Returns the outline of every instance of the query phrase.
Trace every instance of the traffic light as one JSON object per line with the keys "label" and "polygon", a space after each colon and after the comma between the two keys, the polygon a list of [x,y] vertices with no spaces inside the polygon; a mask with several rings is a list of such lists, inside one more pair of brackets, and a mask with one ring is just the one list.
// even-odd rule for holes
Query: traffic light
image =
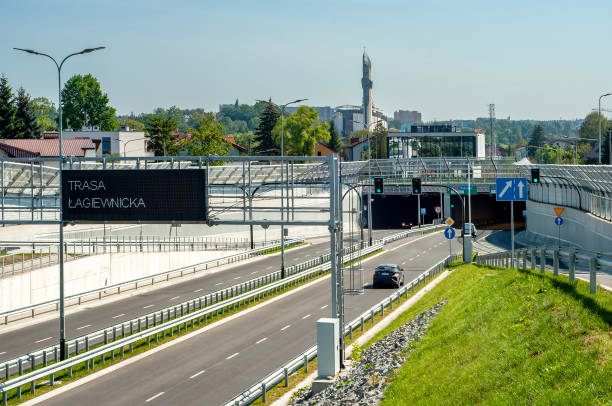
{"label": "traffic light", "polygon": [[421,179],[419,178],[412,178],[412,194],[421,194]]}
{"label": "traffic light", "polygon": [[375,193],[380,194],[384,193],[384,183],[383,178],[379,177],[375,178],[374,179],[374,183]]}
{"label": "traffic light", "polygon": [[531,169],[531,182],[535,184],[540,183],[540,169],[538,168],[533,168],[535,169]]}

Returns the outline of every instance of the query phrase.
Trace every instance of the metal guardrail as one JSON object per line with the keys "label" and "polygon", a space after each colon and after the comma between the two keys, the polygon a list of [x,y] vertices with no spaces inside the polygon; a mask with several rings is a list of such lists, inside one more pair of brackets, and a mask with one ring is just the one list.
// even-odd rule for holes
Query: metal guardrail
{"label": "metal guardrail", "polygon": [[[288,377],[301,368],[306,366],[306,373],[308,362],[317,356],[317,346],[314,345],[273,372],[249,388],[225,403],[224,406],[231,406],[248,405],[262,396],[265,404],[266,392],[273,387],[283,381],[286,387],[288,384]],[[352,339],[352,332],[358,329],[364,330],[364,322],[370,319],[373,323],[376,315],[380,314],[383,318],[385,309],[393,307],[393,302],[400,303],[402,295],[406,298],[410,290],[415,291],[422,283],[426,282],[427,278],[432,279],[438,274],[448,265],[456,259],[457,255],[451,255],[440,261],[428,269],[408,284],[395,291],[386,298],[374,305],[345,326],[344,335]]]}
{"label": "metal guardrail", "polygon": [[591,194],[590,195],[590,203],[591,213],[601,218],[612,221],[612,198]]}
{"label": "metal guardrail", "polygon": [[[188,314],[184,314],[184,305],[175,306],[174,319],[168,320],[170,311],[164,322],[164,311],[159,311],[139,318],[134,332],[134,324],[130,321],[130,335],[101,345],[95,348],[89,348],[93,345],[87,337],[81,345],[77,342],[73,352],[74,356],[63,361],[56,362],[51,365],[47,365],[48,359],[44,361],[42,367],[4,382],[0,383],[3,404],[6,405],[8,400],[7,391],[18,387],[18,397],[20,398],[22,386],[30,384],[30,391],[35,391],[35,380],[49,377],[50,385],[54,384],[54,375],[59,372],[67,370],[71,376],[73,367],[85,362],[86,368],[94,367],[96,358],[103,360],[108,352],[113,360],[118,349],[122,356],[127,346],[131,352],[135,343],[146,338],[148,344],[152,340],[158,341],[161,333],[163,339],[166,335],[167,330],[172,337],[175,329],[187,328],[187,322],[193,327],[194,323],[206,322],[209,316],[215,316],[244,305],[248,305],[255,301],[318,276],[328,271],[331,263],[327,262],[268,284],[263,281],[264,285],[229,299],[223,300],[208,306],[200,298],[189,301],[187,306],[191,305],[194,310]],[[348,261],[375,251],[383,247],[383,242],[378,243],[364,249],[352,252],[344,256],[344,261]],[[59,349],[55,349],[52,355],[56,361]],[[109,340],[108,329],[105,329],[104,339]],[[117,331],[113,326],[112,334],[116,335]],[[240,284],[248,286],[251,281]],[[280,271],[276,271],[277,277],[280,277]],[[23,360],[18,366],[24,367]],[[181,309],[181,313],[176,313],[177,309]],[[160,315],[159,321],[156,315]]]}
{"label": "metal guardrail", "polygon": [[[171,275],[179,273],[181,277],[186,273],[190,273],[194,274],[199,271],[204,270],[224,264],[234,263],[257,255],[266,250],[275,248],[279,245],[269,245],[264,247],[244,252],[202,262],[130,280],[79,293],[65,297],[66,306],[77,304],[80,305],[85,298],[90,297],[100,299],[115,293],[120,294],[123,288],[134,285],[134,289],[138,289],[139,285],[143,287],[142,283],[150,281],[152,282],[143,286],[148,286],[161,281],[167,281],[171,279]],[[9,324],[9,317],[23,313],[28,313],[33,317],[37,314],[35,310],[46,308],[43,312],[54,310],[58,312],[59,298],[0,313],[0,319],[4,318],[4,325]],[[285,242],[286,246],[291,246],[303,242],[303,239],[289,239]],[[157,281],[156,278],[164,278]]]}
{"label": "metal guardrail", "polygon": [[[206,250],[222,250],[250,248],[250,241],[246,239],[225,239],[202,237],[165,237],[149,236],[141,238],[121,237],[114,236],[113,238],[95,238],[84,240],[65,241],[64,246],[65,262],[78,259],[87,256],[109,253],[142,252],[195,251]],[[0,256],[0,277],[11,275],[56,264],[59,260],[59,249],[57,241],[38,241],[34,242],[9,241],[0,243],[0,247],[32,247],[32,249],[21,249],[20,252]],[[280,244],[280,240],[271,240],[266,242],[255,242],[255,246],[265,247],[274,244]]]}
{"label": "metal guardrail", "polygon": [[539,269],[543,274],[547,268],[547,262],[551,262],[552,266],[552,270],[555,276],[559,274],[561,260],[565,260],[567,263],[568,274],[570,282],[574,282],[577,265],[581,263],[589,270],[590,294],[596,294],[597,288],[597,272],[612,272],[612,255],[603,254],[596,252],[570,247],[542,246],[525,248],[515,250],[515,258],[512,262],[512,251],[506,251],[479,256],[476,257],[476,262],[480,264],[503,267],[520,267],[533,270]]}
{"label": "metal guardrail", "polygon": [[[166,313],[166,320],[182,316],[186,313],[226,300],[277,280],[281,277],[280,270],[234,286],[157,311],[74,339],[67,342],[67,354],[78,354],[81,350],[89,351],[89,348],[103,342],[105,346],[110,341],[124,338],[127,334],[132,335],[136,326],[136,331],[140,333],[143,328],[149,328],[149,320],[152,320],[154,326],[157,325],[157,315],[160,315],[160,323],[162,323]],[[48,362],[58,362],[59,346],[55,345],[23,355],[0,364],[0,369],[3,373],[5,379],[16,374],[20,375],[29,369],[33,371],[36,367],[41,365],[46,366]],[[362,250],[358,253],[358,244],[345,249],[345,263],[380,248],[386,244],[412,234],[425,234],[436,230],[441,227],[433,225],[406,231],[389,236],[375,242],[373,246]],[[322,269],[330,259],[328,254],[286,268],[286,274],[290,276],[307,269],[317,266]],[[315,273],[321,269],[314,269]]]}

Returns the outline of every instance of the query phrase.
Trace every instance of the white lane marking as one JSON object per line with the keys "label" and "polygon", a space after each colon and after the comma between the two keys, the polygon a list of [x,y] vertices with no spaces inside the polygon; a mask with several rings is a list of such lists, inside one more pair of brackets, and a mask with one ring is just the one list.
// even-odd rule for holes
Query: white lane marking
{"label": "white lane marking", "polygon": [[235,357],[236,356],[240,354],[237,352],[233,354],[227,357],[226,356],[226,360],[228,360]]}
{"label": "white lane marking", "polygon": [[285,327],[281,328],[281,331],[283,331],[289,328],[290,327],[292,326],[290,325],[286,325]]}
{"label": "white lane marking", "polygon": [[216,283],[215,286],[221,285],[223,283],[219,282],[221,283]]}
{"label": "white lane marking", "polygon": [[273,268],[273,266],[269,266],[265,269],[268,270],[269,270]]}
{"label": "white lane marking", "polygon": [[195,293],[199,292],[203,290],[203,288],[198,289],[194,290],[194,294]]}
{"label": "white lane marking", "polygon": [[402,265],[406,264],[405,260],[404,262],[401,263]]}
{"label": "white lane marking", "polygon": [[254,271],[250,273],[252,274],[251,275],[255,274],[259,271]]}
{"label": "white lane marking", "polygon": [[242,277],[235,277],[234,280],[240,279]]}
{"label": "white lane marking", "polygon": [[156,305],[153,304],[145,306],[142,308],[145,309],[155,306]]}
{"label": "white lane marking", "polygon": [[124,316],[126,315],[123,313],[112,317],[114,319]]}
{"label": "white lane marking", "polygon": [[54,337],[48,337],[40,340],[36,341],[35,342],[35,343],[39,343],[53,338]]}
{"label": "white lane marking", "polygon": [[193,379],[202,374],[206,371],[204,370],[201,371],[191,376],[190,375],[190,379]]}
{"label": "white lane marking", "polygon": [[174,297],[169,299],[169,301],[172,301],[177,299],[181,297],[180,296],[176,296]]}
{"label": "white lane marking", "polygon": [[420,255],[421,254],[417,254],[416,257],[419,257]]}
{"label": "white lane marking", "polygon": [[0,355],[6,354],[6,352],[0,352]]}
{"label": "white lane marking", "polygon": [[409,261],[413,261],[414,259],[415,258],[410,258]]}
{"label": "white lane marking", "polygon": [[92,325],[89,324],[76,328],[76,330],[80,330],[88,327],[92,327],[90,326]]}
{"label": "white lane marking", "polygon": [[268,337],[265,337],[261,339],[256,342],[256,344],[258,344],[268,339],[266,338]]}
{"label": "white lane marking", "polygon": [[145,402],[150,402],[155,399],[163,395],[166,392],[161,392],[145,400]]}
{"label": "white lane marking", "polygon": [[324,309],[329,306],[327,305],[322,306],[320,309]]}
{"label": "white lane marking", "polygon": [[303,315],[302,319],[305,319],[311,316],[311,314],[308,314],[304,316]]}

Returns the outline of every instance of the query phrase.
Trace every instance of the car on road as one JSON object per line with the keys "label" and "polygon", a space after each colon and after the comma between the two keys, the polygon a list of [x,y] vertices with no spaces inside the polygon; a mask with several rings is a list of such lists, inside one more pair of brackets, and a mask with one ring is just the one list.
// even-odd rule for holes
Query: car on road
{"label": "car on road", "polygon": [[404,284],[405,279],[404,270],[396,264],[382,264],[376,267],[373,277],[373,288],[377,289],[376,288],[388,286],[395,287],[397,288]]}

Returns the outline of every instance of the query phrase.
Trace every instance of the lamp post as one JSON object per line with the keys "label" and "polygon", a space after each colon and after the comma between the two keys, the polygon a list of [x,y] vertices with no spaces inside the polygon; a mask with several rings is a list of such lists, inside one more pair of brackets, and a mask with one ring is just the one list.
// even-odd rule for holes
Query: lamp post
{"label": "lamp post", "polygon": [[367,203],[368,223],[368,246],[372,246],[372,199],[371,192],[372,188],[371,183],[371,167],[370,163],[371,159],[371,146],[370,139],[369,126],[366,120],[365,113],[364,116],[364,122],[353,120],[354,123],[362,124],[366,131],[366,135],[368,142],[368,183],[369,191]]}
{"label": "lamp post", "polygon": [[598,104],[598,131],[599,147],[598,158],[598,162],[601,166],[602,162],[602,145],[601,124],[601,100],[602,98],[607,96],[612,95],[612,93],[605,93],[607,94],[603,94],[599,97]]}
{"label": "lamp post", "polygon": [[[309,99],[298,99],[293,101],[280,105],[275,104],[270,101],[258,100],[256,101],[267,103],[273,105],[278,108],[280,107],[281,113],[281,158],[280,167],[281,165],[281,221],[284,220],[284,167],[283,163],[284,153],[284,111],[288,105],[303,102]],[[281,225],[281,278],[285,278],[284,255],[284,239],[285,229],[284,225]]]}
{"label": "lamp post", "polygon": [[87,48],[81,51],[70,54],[61,60],[59,64],[52,56],[29,49],[13,48],[13,49],[35,55],[44,56],[52,60],[56,66],[58,74],[58,117],[59,139],[58,137],[59,148],[58,152],[59,158],[59,169],[58,173],[59,183],[59,284],[60,288],[59,297],[60,302],[59,307],[60,331],[59,343],[60,351],[60,359],[65,360],[67,356],[66,352],[64,298],[64,274],[63,237],[62,189],[62,173],[64,160],[62,146],[62,130],[63,132],[62,117],[61,86],[61,69],[66,60],[73,56],[78,55],[85,54],[104,49],[104,46],[92,48]]}
{"label": "lamp post", "polygon": [[134,139],[124,142],[123,149],[123,156],[125,159],[126,155],[126,148],[127,144],[134,141],[148,140],[151,138],[145,137],[142,138]]}

